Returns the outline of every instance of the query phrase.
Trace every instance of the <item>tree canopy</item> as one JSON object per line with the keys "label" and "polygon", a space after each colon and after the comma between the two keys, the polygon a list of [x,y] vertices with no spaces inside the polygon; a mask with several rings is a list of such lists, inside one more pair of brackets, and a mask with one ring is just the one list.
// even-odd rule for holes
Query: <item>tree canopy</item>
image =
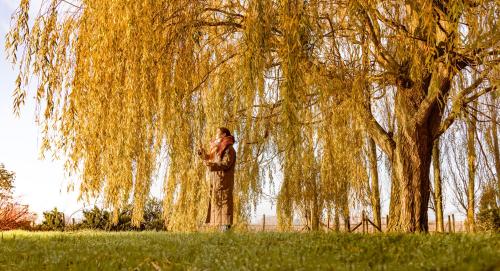
{"label": "tree canopy", "polygon": [[15,173],[6,169],[5,168],[4,164],[0,164],[0,198],[10,195],[14,186]]}

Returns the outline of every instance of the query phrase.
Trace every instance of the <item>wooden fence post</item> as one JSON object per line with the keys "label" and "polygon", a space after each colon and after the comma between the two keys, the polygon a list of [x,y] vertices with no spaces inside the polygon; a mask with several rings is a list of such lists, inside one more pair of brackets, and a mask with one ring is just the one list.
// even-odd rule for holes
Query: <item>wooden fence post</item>
{"label": "wooden fence post", "polygon": [[388,231],[388,230],[389,226],[388,228],[389,224],[389,217],[390,216],[386,215],[386,231]]}
{"label": "wooden fence post", "polygon": [[328,211],[327,214],[327,230],[331,229],[330,228],[330,211]]}
{"label": "wooden fence post", "polygon": [[362,211],[361,214],[361,232],[364,233],[365,233],[365,211]]}
{"label": "wooden fence post", "polygon": [[263,219],[262,230],[264,233],[265,229],[265,214],[263,214]]}
{"label": "wooden fence post", "polygon": [[362,221],[363,233],[367,233],[368,231],[368,229],[366,221],[366,215],[364,209],[362,212]]}
{"label": "wooden fence post", "polygon": [[448,231],[450,234],[452,230],[451,223],[451,218],[449,214],[448,217]]}
{"label": "wooden fence post", "polygon": [[351,217],[347,216],[346,220],[345,220],[347,224],[346,227],[348,231],[349,232],[351,228],[350,225],[350,218]]}
{"label": "wooden fence post", "polygon": [[[366,218],[367,232],[370,232],[370,224],[371,224],[373,223],[372,222],[369,218],[367,214]],[[375,233],[375,229],[377,229],[372,225],[371,229],[371,232],[374,233]]]}
{"label": "wooden fence post", "polygon": [[362,211],[361,217],[361,221],[362,233],[365,233],[364,217],[364,211]]}
{"label": "wooden fence post", "polygon": [[369,230],[368,217],[367,213],[365,212],[364,218],[365,217],[364,221],[365,223],[366,233],[369,233]]}
{"label": "wooden fence post", "polygon": [[452,215],[452,224],[453,232],[455,233],[456,232],[455,229],[455,218],[453,213]]}

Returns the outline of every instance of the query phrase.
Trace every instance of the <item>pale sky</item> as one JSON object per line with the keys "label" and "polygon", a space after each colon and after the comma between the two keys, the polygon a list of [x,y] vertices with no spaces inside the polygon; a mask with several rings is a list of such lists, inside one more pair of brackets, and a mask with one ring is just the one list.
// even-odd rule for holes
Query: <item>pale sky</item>
{"label": "pale sky", "polygon": [[[1,86],[0,91],[0,163],[4,163],[7,169],[16,172],[15,189],[14,191],[20,202],[29,204],[30,209],[41,216],[41,212],[56,207],[66,213],[71,213],[80,208],[81,204],[76,202],[77,192],[66,193],[66,187],[69,181],[64,179],[64,172],[62,166],[62,162],[49,160],[39,160],[39,127],[35,124],[34,101],[32,96],[28,97],[19,117],[15,117],[12,111],[12,95],[15,79],[17,75],[13,67],[6,59],[6,54],[4,49],[5,37],[10,25],[10,17],[19,2],[15,0],[0,0],[0,75]],[[36,6],[41,1],[33,1]]]}
{"label": "pale sky", "polygon": [[[5,36],[9,28],[11,15],[17,6],[19,0],[0,0],[0,93],[0,163],[3,163],[8,170],[14,171],[16,175],[14,195],[23,203],[28,204],[33,212],[37,213],[39,222],[43,211],[51,210],[55,207],[69,215],[85,206],[82,202],[77,202],[78,191],[67,192],[67,186],[71,180],[66,177],[61,161],[54,161],[49,158],[45,160],[39,160],[40,134],[40,129],[35,123],[35,106],[32,89],[27,95],[26,102],[21,111],[20,117],[14,116],[12,109],[12,93],[14,89],[14,83],[17,75],[13,67],[6,59],[6,54],[4,50]],[[381,190],[382,212],[383,217],[387,214],[389,186],[386,175],[381,172],[382,184]],[[258,207],[253,219],[255,221],[261,219],[263,212],[267,215],[275,215],[275,208],[267,201],[263,201]],[[161,180],[156,180],[151,191],[154,196],[161,197]],[[42,0],[32,0],[31,14],[36,13]],[[448,202],[445,206],[445,212],[457,212],[452,204]],[[429,216],[433,217],[433,213],[429,212]],[[80,212],[74,216],[79,217]]]}

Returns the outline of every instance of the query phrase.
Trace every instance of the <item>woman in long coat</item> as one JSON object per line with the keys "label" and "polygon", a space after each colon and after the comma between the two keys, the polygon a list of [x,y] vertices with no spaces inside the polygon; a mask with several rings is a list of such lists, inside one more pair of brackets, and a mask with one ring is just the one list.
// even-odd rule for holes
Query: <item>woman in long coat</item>
{"label": "woman in long coat", "polygon": [[236,157],[236,153],[233,147],[235,140],[227,128],[222,127],[217,129],[217,139],[211,145],[210,153],[207,154],[202,148],[201,153],[204,159],[205,164],[209,170],[210,196],[206,220],[205,222],[211,226],[219,226],[224,231],[228,230],[231,226],[233,222],[233,199],[234,177]]}

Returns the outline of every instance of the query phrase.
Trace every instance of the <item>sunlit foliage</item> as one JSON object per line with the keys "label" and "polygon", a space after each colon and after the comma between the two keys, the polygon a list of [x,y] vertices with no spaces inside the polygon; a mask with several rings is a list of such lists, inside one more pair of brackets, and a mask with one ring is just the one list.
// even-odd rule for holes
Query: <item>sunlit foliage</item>
{"label": "sunlit foliage", "polygon": [[[104,194],[106,203],[117,211],[130,201],[134,203],[133,223],[139,225],[153,176],[159,171],[159,161],[168,166],[165,178],[164,212],[167,228],[177,230],[195,230],[205,215],[208,194],[204,168],[195,151],[198,142],[208,142],[218,126],[228,126],[238,138],[238,160],[235,192],[236,224],[244,224],[262,193],[262,188],[280,172],[283,176],[277,197],[279,223],[282,229],[288,229],[295,214],[311,218],[314,229],[323,214],[332,208],[348,212],[350,205],[362,203],[366,181],[363,146],[366,134],[370,135],[393,163],[393,187],[395,198],[391,198],[391,214],[397,217],[394,228],[406,231],[424,230],[427,217],[420,208],[427,209],[425,192],[429,190],[428,170],[433,139],[443,133],[461,113],[464,105],[496,87],[498,79],[491,76],[492,71],[498,72],[498,35],[489,35],[498,32],[498,8],[493,1],[450,1],[444,4],[421,0],[406,4],[399,1],[304,1],[285,0],[211,1],[84,0],[72,2],[59,0],[46,1],[36,18],[28,18],[30,0],[22,0],[5,43],[11,59],[20,66],[14,98],[16,113],[25,99],[28,82],[34,73],[39,80],[36,94],[43,130],[43,150],[53,150],[67,158],[67,170],[81,175],[80,189],[84,199]],[[376,120],[370,104],[384,97],[397,109],[387,115],[397,122],[396,129],[385,128]],[[476,72],[481,81],[467,86],[460,78]],[[452,106],[446,118],[441,122],[446,106]]]}

